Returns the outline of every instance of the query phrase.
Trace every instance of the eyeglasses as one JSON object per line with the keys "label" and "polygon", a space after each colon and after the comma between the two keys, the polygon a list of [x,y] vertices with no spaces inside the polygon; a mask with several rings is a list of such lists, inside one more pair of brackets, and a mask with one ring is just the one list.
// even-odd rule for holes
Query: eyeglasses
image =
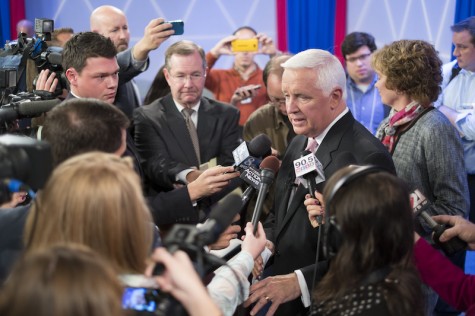
{"label": "eyeglasses", "polygon": [[178,83],[185,83],[188,79],[193,82],[197,82],[206,77],[206,74],[196,73],[194,73],[190,75],[181,74],[175,75],[170,75],[173,80]]}
{"label": "eyeglasses", "polygon": [[269,103],[276,107],[285,106],[286,101],[285,98],[279,99],[275,98],[277,99],[270,98],[270,99]]}
{"label": "eyeglasses", "polygon": [[363,61],[367,59],[371,54],[372,53],[366,53],[368,54],[363,54],[355,57],[347,58],[346,61],[350,63],[353,63],[357,61],[358,60]]}

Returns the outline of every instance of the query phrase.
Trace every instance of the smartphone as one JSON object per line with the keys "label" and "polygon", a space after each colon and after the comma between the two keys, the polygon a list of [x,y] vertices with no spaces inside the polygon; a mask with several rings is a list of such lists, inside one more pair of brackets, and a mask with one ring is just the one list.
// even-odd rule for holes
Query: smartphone
{"label": "smartphone", "polygon": [[122,308],[128,310],[143,311],[152,312],[156,311],[159,303],[158,298],[158,289],[128,287],[127,287],[126,287],[123,294],[122,301]]}
{"label": "smartphone", "polygon": [[258,50],[258,39],[256,38],[253,38],[249,39],[237,39],[232,41],[231,44],[231,48],[232,52],[257,52]]}
{"label": "smartphone", "polygon": [[172,24],[172,29],[176,32],[172,35],[180,35],[184,34],[184,22],[181,20],[175,20],[171,21],[166,21],[162,23],[168,23]]}

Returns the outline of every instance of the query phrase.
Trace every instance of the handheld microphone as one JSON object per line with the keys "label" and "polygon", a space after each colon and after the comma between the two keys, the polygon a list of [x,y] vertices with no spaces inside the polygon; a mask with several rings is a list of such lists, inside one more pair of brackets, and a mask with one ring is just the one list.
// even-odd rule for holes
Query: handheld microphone
{"label": "handheld microphone", "polygon": [[[314,154],[307,150],[306,150],[301,153],[301,158],[294,160],[294,167],[296,178],[303,178],[306,182],[306,188],[308,188],[310,194],[315,200],[316,185],[325,181],[325,177],[321,163],[317,159]],[[320,214],[316,219],[319,225],[323,224],[322,223],[322,217]]]}
{"label": "handheld microphone", "polygon": [[[192,254],[198,250],[202,250],[204,246],[216,242],[220,236],[232,222],[232,220],[239,210],[241,199],[238,194],[229,194],[218,202],[212,209],[207,221],[200,226],[185,224],[175,224],[165,238],[163,243],[169,252],[173,253],[180,249]],[[164,270],[163,264],[156,264],[152,275],[160,275]]]}
{"label": "handheld microphone", "polygon": [[232,153],[235,161],[234,168],[240,170],[245,170],[251,166],[257,169],[259,168],[259,165],[264,157],[270,155],[271,151],[271,143],[270,139],[267,135],[263,134],[259,134],[251,140],[248,144],[245,142],[241,143]]}
{"label": "handheld microphone", "polygon": [[257,225],[261,215],[264,202],[266,196],[269,188],[272,183],[274,179],[275,175],[280,167],[280,162],[276,157],[272,156],[267,156],[262,162],[260,166],[261,170],[260,172],[261,182],[259,187],[259,191],[251,222],[252,222],[253,226],[253,232],[255,236],[257,229]]}
{"label": "handheld microphone", "polygon": [[441,242],[439,239],[443,232],[448,228],[450,228],[450,225],[439,224],[435,221],[432,218],[427,212],[427,208],[429,207],[430,203],[422,193],[417,188],[414,191],[410,193],[410,200],[413,211],[416,217],[419,216],[423,218],[423,219],[434,233],[432,237],[433,241],[440,247],[447,256],[451,256],[458,252],[467,248],[467,243],[456,236],[449,240],[445,242]]}

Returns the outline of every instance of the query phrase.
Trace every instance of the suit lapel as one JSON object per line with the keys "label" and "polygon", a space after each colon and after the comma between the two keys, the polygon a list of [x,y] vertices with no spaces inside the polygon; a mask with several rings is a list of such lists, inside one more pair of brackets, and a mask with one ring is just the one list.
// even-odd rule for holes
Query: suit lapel
{"label": "suit lapel", "polygon": [[278,208],[277,217],[277,232],[276,236],[277,238],[282,229],[292,217],[298,208],[300,204],[298,201],[301,200],[301,194],[305,195],[305,189],[302,185],[298,187],[289,206],[289,201],[295,180],[295,172],[293,166],[293,161],[299,157],[302,150],[305,148],[307,139],[305,136],[297,136],[292,142],[287,151],[289,156],[285,158],[282,164],[288,170],[282,170],[284,176],[287,175],[287,178],[278,180],[282,181],[280,189],[276,194],[278,197],[281,193],[284,198],[280,199],[280,205],[276,205]]}
{"label": "suit lapel", "polygon": [[328,166],[332,161],[335,152],[340,148],[340,144],[343,136],[346,130],[352,126],[351,122],[353,121],[352,115],[348,111],[339,121],[335,123],[325,137],[322,143],[318,147],[316,152],[316,156],[322,165],[324,170],[325,171]]}
{"label": "suit lapel", "polygon": [[187,159],[187,163],[194,166],[199,167],[199,164],[195,154],[193,144],[184,120],[183,116],[176,107],[171,94],[170,94],[161,100],[166,121],[176,141],[176,145],[182,150],[184,154],[183,157]]}

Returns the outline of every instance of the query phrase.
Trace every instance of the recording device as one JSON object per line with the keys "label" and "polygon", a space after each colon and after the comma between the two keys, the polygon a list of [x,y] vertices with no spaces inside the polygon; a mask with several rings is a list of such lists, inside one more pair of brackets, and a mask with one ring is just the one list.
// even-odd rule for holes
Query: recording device
{"label": "recording device", "polygon": [[54,30],[54,21],[50,19],[37,19],[35,21],[35,38],[28,38],[25,33],[19,33],[17,40],[7,43],[4,50],[0,54],[0,64],[6,71],[0,72],[0,90],[2,94],[1,104],[5,104],[11,101],[4,97],[9,94],[15,94],[19,92],[27,90],[26,81],[27,58],[34,60],[38,72],[48,69],[51,72],[55,72],[58,79],[58,83],[54,95],[60,95],[63,89],[68,89],[68,83],[63,73],[62,64],[62,48],[58,47],[48,47],[46,41],[51,41],[51,35]]}
{"label": "recording device", "polygon": [[259,191],[256,203],[252,217],[251,221],[253,226],[253,234],[255,235],[257,231],[258,222],[261,216],[263,206],[265,198],[277,172],[280,167],[280,162],[276,157],[272,156],[267,156],[261,164],[260,177],[261,175],[261,182],[259,187]]}
{"label": "recording device", "polygon": [[234,164],[235,170],[243,171],[252,166],[257,169],[258,169],[262,159],[270,155],[271,153],[271,140],[267,135],[263,134],[259,134],[250,141],[249,143],[243,142],[232,152],[235,163]]}
{"label": "recording device", "polygon": [[35,33],[38,39],[39,38],[40,38],[44,41],[51,41],[51,34],[54,30],[54,20],[43,18],[35,18]]}
{"label": "recording device", "polygon": [[[310,195],[315,199],[316,185],[325,181],[325,177],[322,164],[320,162],[315,156],[314,154],[307,150],[306,150],[301,153],[301,158],[294,160],[294,167],[296,178],[303,178],[305,181],[305,185],[308,190]],[[317,216],[316,221],[317,219],[318,224],[322,225],[322,216]]]}
{"label": "recording device", "polygon": [[[213,207],[207,220],[200,226],[184,224],[175,224],[167,235],[162,244],[167,248],[170,253],[173,253],[179,249],[186,251],[192,260],[198,257],[202,256],[203,247],[213,243],[218,240],[220,236],[232,222],[232,220],[239,210],[241,203],[241,198],[236,194],[228,194]],[[157,264],[154,269],[153,275],[160,275],[164,269],[163,265]]]}
{"label": "recording device", "polygon": [[[11,103],[4,105],[0,107],[0,123],[4,123],[13,121],[17,119],[25,118],[29,118],[39,116],[44,113],[49,111],[61,102],[59,99],[44,100],[38,95],[32,93],[23,92],[11,96]],[[0,129],[1,132],[1,126]]]}
{"label": "recording device", "polygon": [[445,242],[441,242],[439,239],[442,234],[446,229],[452,227],[449,225],[439,224],[435,221],[432,218],[427,211],[429,206],[429,202],[423,194],[417,189],[410,193],[410,200],[415,216],[421,216],[433,232],[432,238],[438,247],[440,247],[447,256],[451,256],[460,251],[467,249],[467,243],[456,236]]}
{"label": "recording device", "polygon": [[170,28],[176,32],[172,35],[180,35],[184,34],[184,22],[181,20],[174,20],[170,21],[166,21],[159,24],[168,23],[172,24],[172,28]]}
{"label": "recording device", "polygon": [[17,188],[17,190],[27,191],[30,189],[35,191],[43,187],[53,168],[51,152],[49,144],[45,142],[36,140],[25,136],[11,135],[0,135],[0,188],[0,204],[7,202],[11,199],[12,188],[11,183],[13,179],[22,183]]}
{"label": "recording device", "polygon": [[231,51],[234,52],[257,52],[259,47],[258,39],[256,38],[252,38],[250,39],[238,39],[231,41]]}

